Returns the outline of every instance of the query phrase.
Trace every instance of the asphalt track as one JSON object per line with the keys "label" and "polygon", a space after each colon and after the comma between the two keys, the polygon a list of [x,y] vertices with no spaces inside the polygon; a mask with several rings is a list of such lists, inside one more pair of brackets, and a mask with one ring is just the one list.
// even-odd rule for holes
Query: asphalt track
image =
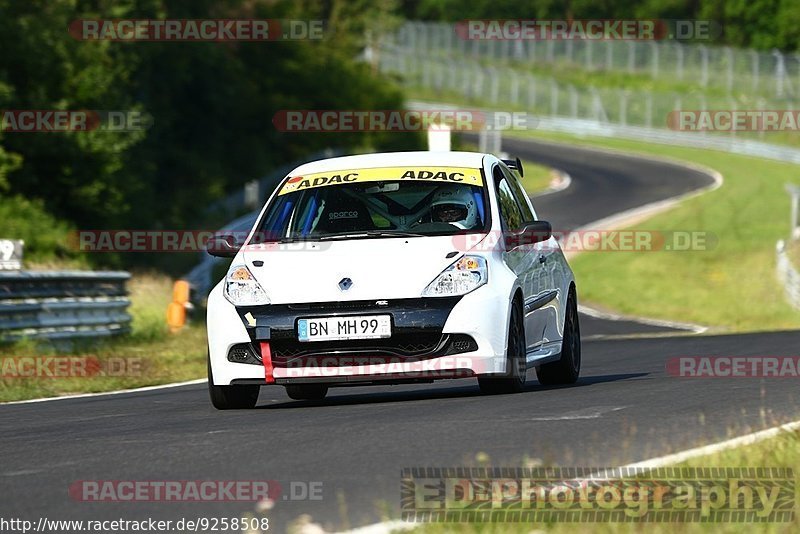
{"label": "asphalt track", "polygon": [[[631,462],[721,439],[796,417],[800,399],[794,379],[678,379],[665,374],[667,358],[689,355],[797,355],[797,332],[720,336],[639,337],[628,339],[589,339],[584,342],[582,377],[574,387],[540,387],[531,372],[526,392],[517,395],[481,396],[473,380],[449,381],[428,385],[335,389],[323,403],[291,402],[281,388],[262,388],[258,409],[218,413],[209,404],[204,385],[43,403],[0,406],[0,518],[111,519],[234,517],[255,511],[252,503],[82,502],[69,498],[68,486],[78,480],[276,480],[284,490],[273,509],[267,512],[273,531],[285,532],[287,523],[304,513],[330,529],[362,525],[381,520],[383,511],[399,509],[400,470],[404,467],[476,465],[476,454],[485,452],[496,466],[520,466],[526,457],[566,466],[609,466]],[[504,150],[563,169],[573,175],[570,189],[537,200],[537,210],[558,228],[573,228],[617,212],[707,185],[709,177],[678,166],[537,143],[507,141]],[[287,501],[290,482],[322,482],[322,500]]]}

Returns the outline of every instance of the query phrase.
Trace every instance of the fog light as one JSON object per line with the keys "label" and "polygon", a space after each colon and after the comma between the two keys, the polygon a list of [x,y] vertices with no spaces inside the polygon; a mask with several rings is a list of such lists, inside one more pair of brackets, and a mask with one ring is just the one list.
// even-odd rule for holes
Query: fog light
{"label": "fog light", "polygon": [[261,360],[258,354],[253,349],[250,344],[239,344],[234,346],[229,350],[227,358],[229,362],[261,365]]}

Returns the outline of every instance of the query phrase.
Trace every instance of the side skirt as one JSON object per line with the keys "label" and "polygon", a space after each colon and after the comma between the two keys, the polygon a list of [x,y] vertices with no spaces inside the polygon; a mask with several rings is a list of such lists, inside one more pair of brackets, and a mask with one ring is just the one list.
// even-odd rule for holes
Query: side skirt
{"label": "side skirt", "polygon": [[544,364],[559,360],[561,356],[561,347],[562,343],[559,339],[558,341],[549,342],[539,346],[534,351],[527,352],[526,357],[526,367],[529,369]]}

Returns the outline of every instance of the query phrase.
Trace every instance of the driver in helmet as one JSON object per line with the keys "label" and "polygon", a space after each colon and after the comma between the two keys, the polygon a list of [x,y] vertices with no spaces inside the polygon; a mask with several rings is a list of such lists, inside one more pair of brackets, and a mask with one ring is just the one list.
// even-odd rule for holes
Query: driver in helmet
{"label": "driver in helmet", "polygon": [[455,186],[445,186],[434,195],[431,205],[431,217],[433,222],[441,222],[451,224],[461,229],[472,229],[477,223],[478,215],[475,201],[470,191],[466,188]]}

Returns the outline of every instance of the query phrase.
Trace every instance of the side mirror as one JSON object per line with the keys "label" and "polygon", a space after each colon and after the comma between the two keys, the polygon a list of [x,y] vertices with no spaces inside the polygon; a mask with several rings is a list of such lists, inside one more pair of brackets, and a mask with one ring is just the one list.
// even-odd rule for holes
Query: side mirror
{"label": "side mirror", "polygon": [[506,250],[511,250],[518,247],[532,244],[548,240],[552,235],[552,227],[550,223],[546,221],[535,221],[525,225],[524,227],[517,231],[507,233],[505,240],[506,244]]}
{"label": "side mirror", "polygon": [[206,250],[211,256],[232,258],[237,254],[241,246],[237,244],[235,236],[228,234],[216,234],[207,241]]}

